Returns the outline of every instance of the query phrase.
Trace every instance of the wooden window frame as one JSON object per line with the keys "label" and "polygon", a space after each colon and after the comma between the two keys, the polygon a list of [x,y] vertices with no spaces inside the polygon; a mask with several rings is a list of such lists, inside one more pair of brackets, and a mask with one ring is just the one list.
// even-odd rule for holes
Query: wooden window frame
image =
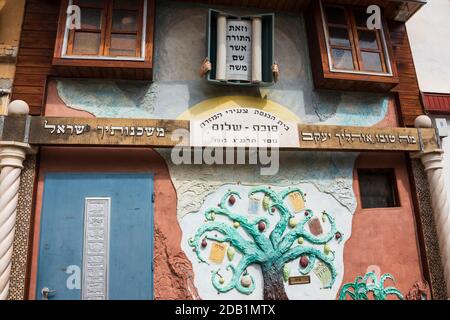
{"label": "wooden window frame", "polygon": [[[360,203],[362,210],[368,210],[379,209],[383,210],[401,208],[402,205],[399,193],[396,172],[395,168],[389,168],[385,167],[379,168],[368,168],[362,167],[356,169],[358,183]],[[390,191],[392,196],[393,204],[392,206],[380,207],[364,207],[363,195],[361,189],[361,177],[362,173],[385,175],[387,176],[391,184],[391,190]]]}
{"label": "wooden window frame", "polygon": [[[234,15],[224,11],[213,9],[208,9],[207,28],[207,56],[209,57],[212,64],[212,69],[207,76],[207,81],[213,84],[220,85],[245,86],[250,87],[266,87],[271,86],[275,83],[272,74],[271,68],[275,60],[274,59],[275,54],[274,50],[275,28],[275,13],[266,13],[246,15]],[[223,81],[215,79],[216,71],[216,50],[217,46],[216,41],[217,36],[215,19],[218,14],[222,14],[226,16],[230,19],[250,19],[253,17],[259,17],[263,20],[262,39],[262,81],[258,82],[235,80],[229,80]]]}
{"label": "wooden window frame", "polygon": [[[123,56],[115,57],[91,55],[75,56],[65,55],[65,47],[68,42],[68,38],[69,30],[66,30],[67,20],[68,19],[66,11],[68,6],[72,0],[61,0],[58,28],[53,59],[52,63],[58,76],[59,71],[68,68],[83,68],[83,76],[97,76],[88,70],[94,68],[109,69],[113,71],[109,73],[117,73],[112,69],[121,69],[126,70],[128,74],[133,69],[139,69],[148,70],[153,68],[153,46],[154,30],[155,8],[155,0],[142,0],[144,3],[144,14],[140,15],[142,18],[142,28],[137,28],[141,38],[140,45],[141,57],[133,57]],[[105,48],[109,45],[105,38]],[[72,72],[76,76],[82,73]],[[131,75],[125,78],[133,78]],[[148,79],[149,75],[143,78]],[[108,29],[112,26],[106,26]],[[64,74],[68,73],[64,70]],[[98,74],[99,78],[102,75]],[[121,76],[116,77],[121,79]],[[149,72],[143,71],[147,74]]]}
{"label": "wooden window frame", "polygon": [[[343,5],[328,3],[324,4],[320,0],[320,7],[324,32],[326,40],[330,72],[354,73],[358,74],[384,76],[393,77],[392,69],[386,42],[385,30],[384,23],[382,23],[381,30],[370,30],[369,28],[357,26],[355,16],[356,10],[361,10],[361,7],[350,5]],[[331,44],[331,39],[329,33],[329,27],[335,27],[342,28],[342,25],[336,25],[328,23],[325,11],[326,7],[332,7],[339,8],[344,10],[347,25],[346,28],[349,37],[350,47],[343,47]],[[333,66],[332,51],[333,48],[347,50],[351,49],[354,69],[338,69]],[[382,73],[363,69],[363,63],[362,52],[369,52],[378,53],[381,58]],[[358,30],[375,32],[378,49],[362,48],[359,44]]]}
{"label": "wooden window frame", "polygon": [[[103,7],[91,6],[86,8],[101,9],[103,13],[101,17],[101,29],[92,29],[66,30],[64,32],[64,41],[61,55],[63,58],[80,59],[90,59],[133,60],[137,60],[141,61],[145,60],[145,50],[140,49],[145,45],[145,33],[146,27],[145,23],[146,17],[144,13],[147,7],[147,0],[140,0],[140,9],[137,9],[138,14],[137,28],[136,32],[112,30],[112,24],[113,6],[114,0],[105,0]],[[78,32],[93,32],[101,34],[100,46],[98,55],[79,55],[73,54],[73,45],[75,34]],[[129,34],[136,35],[135,56],[111,56],[109,51],[111,47],[111,39],[113,34]],[[77,4],[78,0],[69,0],[68,5]]]}
{"label": "wooden window frame", "polygon": [[[142,61],[145,60],[145,50],[142,50],[143,45],[145,45],[145,33],[146,27],[145,23],[146,17],[144,13],[147,7],[147,0],[140,0],[140,9],[136,10],[141,14],[138,14],[137,28],[136,32],[112,30],[113,6],[114,0],[104,0],[104,4],[103,7],[91,6],[85,8],[101,9],[103,13],[101,16],[101,29],[89,29],[69,30],[65,29],[64,36],[64,41],[61,56],[64,58],[87,59],[136,60]],[[100,46],[98,55],[79,55],[73,54],[73,49],[74,37],[76,32],[83,32],[100,33],[101,37]],[[113,34],[129,34],[136,35],[136,45],[134,58],[133,56],[111,56],[109,51],[111,47],[111,39]],[[78,0],[69,0],[67,5],[77,4]],[[66,14],[66,26],[68,18]]]}
{"label": "wooden window frame", "polygon": [[[344,7],[350,6],[335,0],[320,0],[311,2],[304,16],[306,22],[311,65],[315,88],[318,89],[371,92],[389,92],[399,84],[399,79],[396,60],[392,46],[389,30],[386,18],[382,11],[382,30],[380,30],[382,37],[380,40],[384,40],[385,59],[389,66],[388,73],[384,73],[353,70],[334,69],[331,60],[331,53],[329,46],[328,28],[325,22],[325,16],[321,5],[328,5]],[[354,8],[367,8],[354,5],[349,5]],[[348,37],[352,41],[352,34]],[[358,53],[352,53],[354,57]],[[352,50],[355,47],[351,44]],[[351,30],[347,32],[355,32]]]}

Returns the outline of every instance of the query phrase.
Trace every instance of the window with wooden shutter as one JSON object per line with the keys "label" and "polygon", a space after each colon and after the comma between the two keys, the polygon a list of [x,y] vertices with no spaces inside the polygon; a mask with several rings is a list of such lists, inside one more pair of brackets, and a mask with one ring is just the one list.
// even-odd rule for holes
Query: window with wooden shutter
{"label": "window with wooden shutter", "polygon": [[382,208],[399,207],[400,204],[397,187],[397,182],[394,169],[359,169],[357,170],[359,186],[359,191],[362,209],[377,208]]}
{"label": "window with wooden shutter", "polygon": [[63,56],[73,57],[77,56],[103,57],[108,57],[128,60],[132,58],[145,59],[145,52],[140,48],[144,47],[142,37],[146,30],[144,23],[144,11],[146,4],[145,0],[75,0],[71,2],[81,8],[81,29],[76,29],[66,30],[67,45],[63,50]]}
{"label": "window with wooden shutter", "polygon": [[367,28],[367,22],[368,16],[363,8],[346,6],[328,5],[323,5],[323,16],[328,47],[328,52],[330,56],[330,66],[332,71],[350,71],[359,72],[365,74],[373,74],[390,76],[392,74],[389,57],[388,58],[383,30],[371,29]]}
{"label": "window with wooden shutter", "polygon": [[208,21],[208,50],[207,54],[211,62],[212,68],[207,77],[208,81],[221,84],[264,86],[270,85],[274,83],[272,72],[272,66],[274,62],[274,14],[265,14],[246,16],[238,16],[210,9]]}
{"label": "window with wooden shutter", "polygon": [[388,91],[397,85],[399,81],[386,21],[382,14],[382,29],[371,29],[366,25],[370,14],[366,13],[367,6],[358,6],[337,4],[328,0],[312,2],[308,11],[305,15],[307,24],[309,45],[313,75],[316,88],[346,90],[384,92]]}
{"label": "window with wooden shutter", "polygon": [[[63,0],[61,4],[59,25],[53,64],[58,75],[66,76],[109,77],[131,79],[151,79],[153,40],[154,10],[155,0]],[[76,6],[80,8],[80,28],[71,26],[73,18],[67,11],[70,6]]]}

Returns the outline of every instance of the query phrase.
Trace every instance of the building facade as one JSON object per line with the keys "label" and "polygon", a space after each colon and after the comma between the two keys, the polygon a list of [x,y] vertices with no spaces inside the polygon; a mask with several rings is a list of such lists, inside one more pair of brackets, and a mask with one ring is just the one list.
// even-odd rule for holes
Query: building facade
{"label": "building facade", "polygon": [[[10,104],[10,118],[6,116],[2,141],[8,139],[8,120],[24,124],[26,139],[14,144],[5,144],[3,159],[7,159],[7,148],[28,148],[17,191],[17,210],[8,210],[8,192],[18,186],[18,175],[9,185],[4,178],[4,237],[5,285],[2,289],[10,299],[364,299],[446,299],[445,265],[437,243],[443,242],[433,220],[434,194],[419,158],[435,143],[434,130],[414,128],[416,118],[424,113],[405,22],[429,4],[417,1],[337,1],[212,1],[26,0],[12,99],[25,101],[29,107],[28,120],[12,119],[24,104]],[[168,140],[188,140],[189,149]],[[8,176],[10,163],[4,160],[2,175]],[[14,213],[16,224],[8,224]],[[6,240],[14,236],[9,247]]]}

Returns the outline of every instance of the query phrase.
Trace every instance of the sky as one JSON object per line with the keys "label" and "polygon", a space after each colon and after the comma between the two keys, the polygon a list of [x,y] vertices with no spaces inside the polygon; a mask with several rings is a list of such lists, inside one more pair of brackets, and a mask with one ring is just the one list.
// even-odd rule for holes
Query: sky
{"label": "sky", "polygon": [[413,54],[416,71],[418,76],[420,89],[424,92],[439,93],[450,93],[450,0],[428,0],[428,3],[424,6],[408,21],[407,26],[409,38]]}

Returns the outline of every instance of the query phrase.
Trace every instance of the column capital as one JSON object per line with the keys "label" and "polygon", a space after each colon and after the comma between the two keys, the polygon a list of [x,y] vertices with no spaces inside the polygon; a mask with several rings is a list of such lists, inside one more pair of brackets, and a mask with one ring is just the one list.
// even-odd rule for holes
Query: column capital
{"label": "column capital", "polygon": [[0,142],[0,169],[7,166],[17,168],[23,169],[23,161],[25,160],[27,151],[30,150],[30,146],[27,144],[15,142]]}
{"label": "column capital", "polygon": [[[423,162],[425,157],[427,162],[432,161],[437,161],[438,156],[442,162],[442,155],[445,151],[440,148],[439,138],[436,133],[434,138],[436,143],[429,146],[425,146],[421,142],[421,151],[416,153],[411,154],[412,158],[421,158]],[[425,115],[419,115],[415,120],[415,127],[419,132],[420,138],[422,141],[421,130],[424,129],[433,129],[433,121],[429,116]]]}
{"label": "column capital", "polygon": [[425,171],[433,170],[438,169],[442,169],[444,168],[443,161],[443,155],[444,151],[441,149],[437,149],[432,152],[426,153],[422,153],[420,156],[422,162],[424,166]]}

